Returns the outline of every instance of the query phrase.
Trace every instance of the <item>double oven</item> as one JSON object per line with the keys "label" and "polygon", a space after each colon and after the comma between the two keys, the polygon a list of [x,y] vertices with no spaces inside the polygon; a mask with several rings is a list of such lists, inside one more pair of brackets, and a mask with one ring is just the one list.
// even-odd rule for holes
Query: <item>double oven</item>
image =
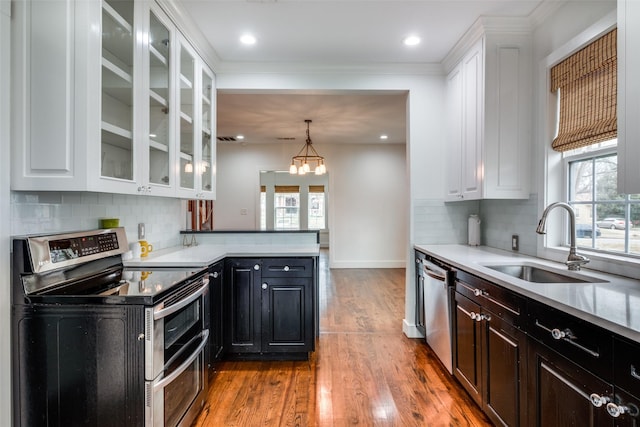
{"label": "double oven", "polygon": [[209,277],[206,269],[157,268],[153,269],[124,268],[120,255],[128,250],[124,228],[17,238],[13,241],[12,284],[12,368],[14,425],[37,426],[99,425],[104,426],[190,426],[206,403],[209,324]]}

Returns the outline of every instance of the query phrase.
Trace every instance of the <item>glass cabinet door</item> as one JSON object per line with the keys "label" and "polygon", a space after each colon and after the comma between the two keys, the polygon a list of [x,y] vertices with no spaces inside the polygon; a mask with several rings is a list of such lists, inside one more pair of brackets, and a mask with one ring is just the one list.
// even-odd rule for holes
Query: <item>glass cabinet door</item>
{"label": "glass cabinet door", "polygon": [[202,84],[201,107],[202,120],[201,123],[201,168],[200,172],[201,182],[201,189],[206,192],[213,191],[213,169],[215,166],[215,161],[213,157],[212,124],[213,107],[212,103],[213,85],[213,77],[204,67],[202,70]]}
{"label": "glass cabinet door", "polygon": [[134,177],[133,110],[133,90],[134,40],[133,32],[134,14],[134,0],[105,0],[102,4],[102,68],[101,83],[102,87],[101,102],[101,176],[106,177],[132,181]]}
{"label": "glass cabinet door", "polygon": [[194,91],[195,75],[195,54],[189,50],[184,43],[181,43],[179,57],[179,104],[180,108],[179,119],[179,141],[180,187],[184,189],[191,189],[195,190],[195,181],[194,177],[197,170],[195,162],[194,123],[195,89]]}
{"label": "glass cabinet door", "polygon": [[151,10],[150,19],[148,52],[149,58],[149,128],[148,132],[149,142],[149,183],[161,185],[170,185],[170,150],[171,132],[169,108],[171,88],[170,79],[170,31]]}

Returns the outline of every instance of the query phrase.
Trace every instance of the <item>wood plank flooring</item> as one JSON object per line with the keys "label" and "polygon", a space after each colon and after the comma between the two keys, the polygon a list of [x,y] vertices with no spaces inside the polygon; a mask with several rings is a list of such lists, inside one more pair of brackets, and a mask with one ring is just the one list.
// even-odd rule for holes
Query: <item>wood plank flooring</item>
{"label": "wood plank flooring", "polygon": [[299,362],[222,362],[211,377],[210,391],[207,404],[195,423],[194,427],[250,426],[490,426],[489,421],[439,362],[423,340],[409,339],[401,331],[404,314],[405,269],[327,269],[327,254],[323,251],[320,262],[320,335],[310,361]]}

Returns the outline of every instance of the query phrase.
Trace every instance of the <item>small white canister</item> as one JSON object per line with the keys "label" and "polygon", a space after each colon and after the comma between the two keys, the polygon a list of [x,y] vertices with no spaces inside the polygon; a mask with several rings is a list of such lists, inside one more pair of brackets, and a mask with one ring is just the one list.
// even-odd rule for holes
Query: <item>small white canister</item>
{"label": "small white canister", "polygon": [[468,244],[471,246],[479,246],[481,241],[480,230],[480,225],[481,221],[477,214],[471,214],[468,219]]}

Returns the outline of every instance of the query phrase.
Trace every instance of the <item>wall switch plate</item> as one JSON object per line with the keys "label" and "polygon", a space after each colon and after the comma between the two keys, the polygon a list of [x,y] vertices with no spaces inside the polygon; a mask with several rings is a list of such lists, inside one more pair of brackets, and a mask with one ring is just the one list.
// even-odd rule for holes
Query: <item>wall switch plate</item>
{"label": "wall switch plate", "polygon": [[138,239],[140,240],[145,239],[146,235],[145,224],[143,223],[139,223],[138,226]]}
{"label": "wall switch plate", "polygon": [[517,251],[519,250],[519,236],[515,234],[513,235],[512,236],[512,250]]}
{"label": "wall switch plate", "polygon": [[248,209],[246,208],[241,208],[240,213],[242,215],[248,215]]}

